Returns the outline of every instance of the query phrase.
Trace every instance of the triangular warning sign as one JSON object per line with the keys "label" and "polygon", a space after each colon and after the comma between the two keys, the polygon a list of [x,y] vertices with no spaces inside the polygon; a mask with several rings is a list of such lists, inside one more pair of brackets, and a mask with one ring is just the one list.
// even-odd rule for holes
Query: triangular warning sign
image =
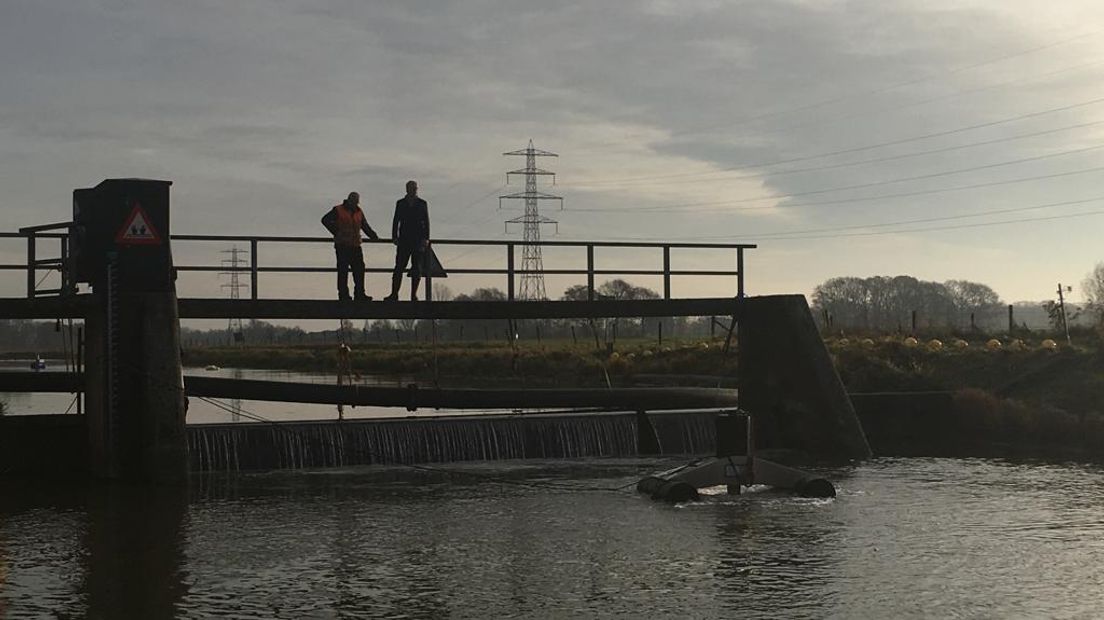
{"label": "triangular warning sign", "polygon": [[160,244],[162,240],[159,234],[153,226],[149,217],[137,202],[126,220],[124,226],[120,229],[115,238],[115,243],[126,245],[149,245]]}

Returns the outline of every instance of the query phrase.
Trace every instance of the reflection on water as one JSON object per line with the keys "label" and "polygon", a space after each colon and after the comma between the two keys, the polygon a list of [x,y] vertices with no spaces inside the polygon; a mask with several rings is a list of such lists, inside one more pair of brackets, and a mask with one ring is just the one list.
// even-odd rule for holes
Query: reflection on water
{"label": "reflection on water", "polygon": [[[75,395],[63,393],[0,393],[0,401],[5,402],[8,413],[13,414],[47,414],[76,413]],[[30,368],[31,358],[25,359],[12,359],[0,360],[0,371],[7,372],[33,372]],[[49,359],[47,370],[53,372],[62,372],[66,371],[65,361],[61,360]]]}
{"label": "reflection on water", "polygon": [[0,512],[0,603],[12,617],[206,617],[224,615],[240,618],[389,617],[427,618],[546,617],[796,618],[850,617],[1091,617],[1098,610],[1099,565],[1104,558],[1101,469],[1074,465],[1038,465],[976,460],[880,460],[849,470],[824,472],[837,480],[841,495],[833,500],[800,499],[766,490],[739,496],[716,495],[676,508],[610,489],[672,462],[659,460],[483,463],[447,466],[460,475],[388,467],[197,477],[189,489],[157,493],[135,488],[42,488],[41,484],[3,488]]}

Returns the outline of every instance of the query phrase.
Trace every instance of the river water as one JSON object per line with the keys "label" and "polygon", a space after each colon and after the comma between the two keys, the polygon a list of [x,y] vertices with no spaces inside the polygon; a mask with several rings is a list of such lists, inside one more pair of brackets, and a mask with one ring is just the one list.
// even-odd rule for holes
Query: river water
{"label": "river water", "polygon": [[1104,471],[1099,466],[960,459],[878,459],[851,468],[821,471],[837,483],[840,496],[831,500],[802,499],[760,488],[736,497],[718,494],[678,507],[655,503],[632,492],[610,490],[675,462],[669,459],[442,464],[450,473],[399,468],[364,468],[195,477],[188,491],[158,492],[124,487],[68,488],[39,484],[2,489],[0,512],[0,607],[9,617],[196,618],[556,618],[579,617],[672,618],[1057,618],[1098,617],[1104,604]]}

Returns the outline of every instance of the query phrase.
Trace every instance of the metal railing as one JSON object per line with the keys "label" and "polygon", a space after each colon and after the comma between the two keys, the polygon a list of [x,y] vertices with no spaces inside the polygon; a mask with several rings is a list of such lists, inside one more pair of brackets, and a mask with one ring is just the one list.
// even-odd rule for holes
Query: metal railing
{"label": "metal railing", "polygon": [[[574,241],[549,240],[538,242],[541,247],[579,248],[585,251],[586,269],[556,268],[542,269],[543,275],[573,275],[586,276],[587,300],[596,299],[595,276],[661,276],[663,283],[662,299],[671,299],[671,278],[681,276],[702,276],[735,278],[737,297],[744,297],[744,251],[758,246],[750,244],[671,242]],[[17,233],[0,233],[0,238],[25,238],[27,245],[27,264],[0,264],[0,270],[25,270],[27,274],[27,296],[31,298],[42,295],[61,294],[75,290],[69,262],[69,232],[72,222],[23,228]],[[177,234],[170,237],[175,242],[249,243],[249,267],[236,267],[224,265],[176,265],[177,272],[219,272],[236,271],[249,274],[251,299],[259,299],[259,275],[263,273],[335,273],[336,267],[264,266],[259,261],[261,244],[333,244],[332,237],[211,235],[193,234]],[[516,300],[516,278],[530,273],[516,266],[516,249],[527,244],[522,241],[467,239],[434,239],[433,246],[475,246],[503,248],[506,267],[472,268],[446,268],[451,275],[505,275],[507,300]],[[659,251],[662,259],[662,269],[599,268],[596,264],[595,248],[641,249]],[[671,249],[730,250],[734,252],[734,269],[672,269],[671,262]],[[38,290],[38,272],[60,270],[63,281],[58,289]],[[59,239],[61,257],[57,258],[39,259],[37,255],[38,242],[44,239]],[[392,273],[393,267],[366,267],[366,273]],[[432,299],[432,279],[426,277],[426,300]],[[391,239],[364,240],[368,244],[391,245]],[[65,229],[64,233],[52,232]]]}
{"label": "metal railing", "polygon": [[[595,242],[549,240],[539,242],[540,247],[563,247],[586,249],[586,269],[549,268],[541,271],[544,275],[586,275],[588,300],[595,300],[595,276],[608,275],[629,276],[633,275],[663,276],[663,299],[671,299],[671,280],[673,276],[706,276],[735,278],[738,297],[744,297],[744,251],[757,246],[748,244],[663,242]],[[172,235],[173,241],[206,242],[248,242],[250,246],[250,265],[236,270],[249,273],[251,298],[258,299],[258,274],[263,273],[334,273],[335,267],[260,266],[258,258],[259,244],[302,243],[334,243],[331,237],[250,236],[218,235]],[[450,274],[465,275],[505,275],[507,300],[516,299],[516,278],[530,272],[516,267],[516,248],[526,243],[519,241],[468,239],[436,239],[432,241],[433,247],[452,246],[479,246],[504,248],[506,268],[445,268]],[[647,249],[660,250],[662,254],[663,269],[602,269],[595,266],[595,248]],[[720,249],[733,250],[735,269],[709,270],[671,269],[671,249]],[[224,265],[178,265],[177,270],[181,272],[197,271],[224,272],[230,270]],[[367,273],[392,273],[392,267],[366,267]],[[432,278],[426,278],[426,297],[432,299]],[[366,244],[391,245],[391,240],[381,239],[376,241],[364,240]]]}
{"label": "metal railing", "polygon": [[[8,233],[0,232],[0,239],[11,238],[22,238],[26,240],[26,264],[0,264],[0,270],[20,270],[26,272],[26,293],[28,298],[40,296],[67,294],[75,291],[69,258],[70,245],[69,240],[73,222],[65,222],[20,228],[17,233]],[[43,281],[37,278],[40,271],[59,271],[61,275],[61,282],[58,288],[50,289],[38,289],[39,284]],[[56,240],[59,244],[59,256],[48,258],[38,258],[39,241]],[[52,232],[61,230],[66,232]]]}

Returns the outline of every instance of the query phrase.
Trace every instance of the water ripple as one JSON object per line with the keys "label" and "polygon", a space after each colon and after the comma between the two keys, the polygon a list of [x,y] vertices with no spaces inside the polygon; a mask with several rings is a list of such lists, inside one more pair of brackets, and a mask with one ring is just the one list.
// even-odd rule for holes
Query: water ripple
{"label": "water ripple", "polygon": [[700,501],[672,507],[629,492],[604,492],[671,464],[665,461],[625,459],[455,465],[464,475],[379,468],[274,473],[197,481],[189,497],[150,497],[128,492],[0,508],[0,616],[17,617],[437,618],[622,617],[674,618],[1093,617],[1102,584],[1098,567],[1104,560],[1104,472],[1094,466],[971,459],[879,459],[859,466],[817,472],[837,482],[839,494],[832,500],[802,499],[759,486],[735,497],[711,488]]}

